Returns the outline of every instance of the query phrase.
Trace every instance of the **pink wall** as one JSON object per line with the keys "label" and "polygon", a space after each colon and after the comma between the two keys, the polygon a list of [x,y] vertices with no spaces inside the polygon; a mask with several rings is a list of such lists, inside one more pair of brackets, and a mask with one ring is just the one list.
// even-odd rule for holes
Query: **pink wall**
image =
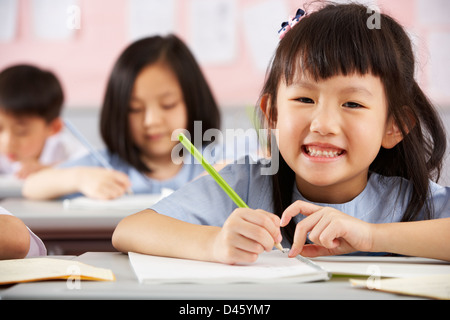
{"label": "pink wall", "polygon": [[[17,31],[12,41],[0,42],[0,69],[15,63],[33,63],[52,70],[57,73],[63,84],[66,95],[66,105],[70,107],[98,107],[101,103],[105,85],[111,68],[118,55],[131,40],[128,33],[128,14],[129,2],[125,0],[79,0],[78,4],[81,10],[81,27],[72,38],[60,41],[39,39],[34,34],[31,14],[32,4],[30,0],[18,0]],[[382,10],[391,14],[405,25],[414,38],[420,63],[418,70],[418,78],[432,98],[442,107],[450,107],[450,92],[447,79],[450,72],[450,24],[450,0],[379,0],[377,3]],[[264,71],[256,67],[243,31],[244,25],[242,13],[248,8],[272,0],[237,0],[237,55],[232,61],[222,64],[204,64],[203,69],[221,106],[253,105],[258,96],[264,77]],[[189,27],[191,18],[202,19],[188,16],[191,0],[179,0],[177,4],[176,21],[176,33],[190,44],[192,37]],[[294,13],[298,3],[304,1],[284,0],[276,0],[287,5],[290,12]]]}

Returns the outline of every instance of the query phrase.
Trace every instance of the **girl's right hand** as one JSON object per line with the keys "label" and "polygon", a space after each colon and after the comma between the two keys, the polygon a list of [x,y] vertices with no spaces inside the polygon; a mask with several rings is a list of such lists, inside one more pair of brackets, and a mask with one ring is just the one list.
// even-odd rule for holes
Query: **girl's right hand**
{"label": "girl's right hand", "polygon": [[104,200],[114,199],[123,195],[131,185],[130,181],[127,175],[121,172],[103,168],[91,167],[89,168],[82,168],[80,175],[79,191],[89,198]]}
{"label": "girl's right hand", "polygon": [[246,263],[250,263],[256,261],[258,255],[264,251],[271,251],[275,243],[281,242],[280,218],[273,214],[260,209],[256,210],[245,208],[238,208],[228,217],[223,226],[217,234],[213,242],[213,249],[214,260],[227,264]]}

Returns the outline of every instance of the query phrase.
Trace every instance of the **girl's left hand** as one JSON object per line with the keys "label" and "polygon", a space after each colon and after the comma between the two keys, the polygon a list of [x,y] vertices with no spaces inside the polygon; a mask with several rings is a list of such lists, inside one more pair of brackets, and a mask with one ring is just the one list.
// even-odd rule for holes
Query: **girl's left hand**
{"label": "girl's left hand", "polygon": [[[307,217],[298,223],[295,230],[294,238],[294,242],[289,253],[290,258],[300,254],[307,257],[313,257],[327,255],[335,255],[344,254],[356,251],[371,251],[373,240],[373,231],[374,225],[350,216],[333,208],[327,207],[323,207],[310,203],[302,201],[297,201],[292,204],[283,212],[280,226],[286,226],[293,217],[300,213]],[[314,244],[305,244],[308,232],[309,238]]]}

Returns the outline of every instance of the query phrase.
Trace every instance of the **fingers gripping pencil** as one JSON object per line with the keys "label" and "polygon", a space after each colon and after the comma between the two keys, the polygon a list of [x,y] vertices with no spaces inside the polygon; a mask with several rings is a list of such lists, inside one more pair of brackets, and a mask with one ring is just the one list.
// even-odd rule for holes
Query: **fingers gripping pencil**
{"label": "fingers gripping pencil", "polygon": [[[248,206],[231,187],[220,175],[214,168],[211,164],[209,164],[206,160],[193,144],[189,140],[183,133],[178,134],[178,138],[185,148],[195,157],[197,161],[201,163],[204,168],[214,179],[218,184],[235,203],[238,207],[243,208],[249,208]],[[275,243],[275,247],[280,251],[284,252],[284,250],[280,243]]]}

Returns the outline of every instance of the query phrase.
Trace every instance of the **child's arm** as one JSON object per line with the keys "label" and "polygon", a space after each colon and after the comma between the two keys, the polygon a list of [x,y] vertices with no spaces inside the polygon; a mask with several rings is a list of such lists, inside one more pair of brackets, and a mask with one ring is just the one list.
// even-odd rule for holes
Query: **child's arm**
{"label": "child's arm", "polygon": [[[319,206],[301,201],[296,201],[286,209],[282,216],[281,226],[285,226],[291,218],[300,213],[307,217],[297,224],[290,256],[299,254],[310,257],[326,255],[338,255],[356,251],[375,252],[389,252],[404,255],[425,257],[446,260],[450,261],[450,218],[437,219],[412,222],[404,222],[380,224],[371,224],[352,217],[332,208]],[[309,238],[314,244],[304,245],[308,231]]]}
{"label": "child's arm", "polygon": [[30,235],[28,230],[24,223],[18,218],[13,216],[7,215],[0,215],[0,260],[5,259],[17,259],[24,258],[28,253],[30,246]]}
{"label": "child's arm", "polygon": [[124,173],[97,167],[72,167],[70,168],[50,168],[42,170],[29,176],[25,181],[22,191],[23,195],[28,198],[38,200],[52,199],[74,193],[80,192],[89,197],[99,199],[112,199],[123,195],[130,186],[130,182],[128,178]]}
{"label": "child's arm", "polygon": [[181,221],[155,212],[151,210],[145,210],[125,218],[119,223],[114,232],[112,239],[113,244],[116,249],[123,252],[137,252],[147,254],[226,263],[230,264],[255,261],[261,252],[272,250],[274,243],[281,241],[281,236],[278,217],[270,213],[261,210],[241,209],[236,209],[226,221],[223,227],[197,225]]}
{"label": "child's arm", "polygon": [[42,170],[49,167],[49,166],[41,164],[38,160],[33,159],[33,160],[22,161],[21,163],[21,167],[16,173],[17,178],[21,179],[25,179],[30,175],[35,172]]}

